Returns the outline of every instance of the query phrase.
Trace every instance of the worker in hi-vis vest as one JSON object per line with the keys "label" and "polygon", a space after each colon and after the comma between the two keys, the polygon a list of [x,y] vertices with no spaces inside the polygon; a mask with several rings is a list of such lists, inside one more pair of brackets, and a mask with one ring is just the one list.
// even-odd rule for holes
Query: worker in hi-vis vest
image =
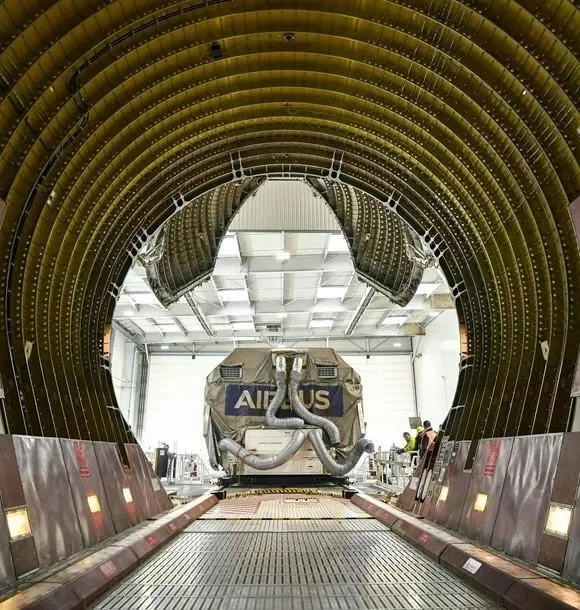
{"label": "worker in hi-vis vest", "polygon": [[397,450],[398,454],[404,453],[408,453],[416,451],[416,443],[415,438],[411,436],[410,432],[403,432],[403,438],[405,439],[406,443],[404,447]]}

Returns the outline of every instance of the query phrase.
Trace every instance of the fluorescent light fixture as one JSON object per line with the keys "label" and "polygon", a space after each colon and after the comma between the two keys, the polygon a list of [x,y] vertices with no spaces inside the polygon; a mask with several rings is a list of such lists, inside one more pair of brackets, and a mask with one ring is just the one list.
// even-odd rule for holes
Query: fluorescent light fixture
{"label": "fluorescent light fixture", "polygon": [[328,239],[327,250],[328,253],[345,253],[349,252],[348,244],[346,240],[342,234],[330,234]]}
{"label": "fluorescent light fixture", "polygon": [[417,289],[416,294],[421,295],[429,295],[437,288],[438,284],[439,283],[431,282],[424,282],[420,284],[419,285]]}
{"label": "fluorescent light fixture", "polygon": [[568,538],[573,507],[571,506],[561,505],[550,503],[547,520],[545,528],[546,533]]}
{"label": "fluorescent light fixture", "polygon": [[135,311],[134,310],[129,308],[125,308],[123,311],[122,315],[126,316],[127,317],[132,317],[135,315]]}
{"label": "fluorescent light fixture", "polygon": [[87,496],[87,499],[89,507],[91,513],[99,513],[101,510],[100,504],[97,496],[95,495],[89,495],[91,496]]}
{"label": "fluorescent light fixture", "polygon": [[429,311],[429,316],[432,317],[436,317],[438,316],[440,312],[438,311],[431,311],[430,313]]}
{"label": "fluorescent light fixture", "polygon": [[439,497],[439,501],[444,502],[445,502],[448,496],[449,488],[448,486],[442,486]]}
{"label": "fluorescent light fixture", "polygon": [[9,531],[9,535],[11,540],[22,538],[31,534],[31,531],[28,514],[26,507],[21,507],[5,511],[6,518]]}
{"label": "fluorescent light fixture", "polygon": [[225,302],[246,302],[249,300],[247,291],[243,289],[231,289],[229,290],[218,290],[218,294],[221,300]]}
{"label": "fluorescent light fixture", "polygon": [[131,492],[129,488],[125,487],[124,489],[123,487],[123,495],[126,502],[126,503],[130,503],[134,501],[133,500]]}
{"label": "fluorescent light fixture", "polygon": [[291,255],[289,252],[285,251],[280,251],[275,254],[275,258],[279,261],[284,262],[288,261],[290,259]]}
{"label": "fluorescent light fixture", "polygon": [[485,511],[486,506],[488,497],[488,495],[483,493],[478,493],[475,500],[474,505],[474,510],[481,512]]}
{"label": "fluorescent light fixture", "polygon": [[218,253],[218,257],[239,257],[239,252],[238,242],[235,235],[229,235],[227,234],[222,241]]}
{"label": "fluorescent light fixture", "polygon": [[407,317],[405,316],[389,316],[391,317],[386,317],[381,321],[380,325],[381,327],[385,326],[400,325],[404,323],[407,319]]}
{"label": "fluorescent light fixture", "polygon": [[169,345],[165,345],[165,344],[160,346],[160,349],[164,350],[168,350],[169,349]]}
{"label": "fluorescent light fixture", "polygon": [[345,286],[320,286],[317,290],[317,299],[328,299],[343,298],[346,293],[347,287]]}
{"label": "fluorescent light fixture", "polygon": [[279,312],[277,315],[278,318],[283,319],[287,318],[287,315],[289,315],[285,312]]}
{"label": "fluorescent light fixture", "polygon": [[313,328],[330,328],[333,326],[334,320],[330,319],[312,319],[310,322],[310,327]]}
{"label": "fluorescent light fixture", "polygon": [[393,347],[397,347],[397,348],[402,346],[403,345],[399,342],[395,342],[394,344],[393,342]]}
{"label": "fluorescent light fixture", "polygon": [[254,324],[251,322],[232,322],[231,326],[233,330],[254,330]]}

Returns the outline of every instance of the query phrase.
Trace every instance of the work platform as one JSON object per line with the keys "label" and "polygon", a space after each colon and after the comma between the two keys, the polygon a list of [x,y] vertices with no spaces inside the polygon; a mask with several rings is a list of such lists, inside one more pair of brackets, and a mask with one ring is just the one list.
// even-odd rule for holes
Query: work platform
{"label": "work platform", "polygon": [[500,603],[489,600],[443,567],[438,565],[350,501],[329,495],[259,495],[223,500],[184,530],[178,537],[130,574],[93,607],[100,609],[188,609],[300,610],[313,609],[473,609],[503,608]]}

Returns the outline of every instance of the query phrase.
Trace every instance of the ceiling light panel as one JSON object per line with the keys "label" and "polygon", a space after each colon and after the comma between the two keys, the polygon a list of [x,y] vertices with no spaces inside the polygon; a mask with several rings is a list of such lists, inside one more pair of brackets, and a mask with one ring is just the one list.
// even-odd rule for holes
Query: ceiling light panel
{"label": "ceiling light panel", "polygon": [[248,302],[249,300],[248,294],[246,290],[241,289],[233,289],[229,290],[218,290],[218,294],[222,301],[227,302]]}
{"label": "ceiling light panel", "polygon": [[240,252],[243,257],[254,256],[271,256],[273,252],[284,250],[284,239],[282,233],[271,233],[265,232],[263,233],[239,233],[238,236],[240,247]]}
{"label": "ceiling light panel", "polygon": [[313,328],[330,328],[334,325],[334,320],[330,319],[312,319],[310,322],[310,327]]}
{"label": "ceiling light panel", "polygon": [[324,253],[329,235],[328,233],[292,233],[290,234],[286,234],[286,242],[292,244],[293,249],[301,254],[322,254]]}
{"label": "ceiling light panel", "polygon": [[240,257],[240,252],[236,235],[226,235],[222,241],[218,253],[218,257],[228,258],[235,257]]}
{"label": "ceiling light panel", "polygon": [[423,295],[428,295],[432,293],[437,287],[439,283],[431,282],[422,282],[418,287],[416,293],[416,294]]}
{"label": "ceiling light panel", "polygon": [[276,273],[271,275],[257,277],[259,276],[250,275],[249,282],[251,289],[257,290],[280,289],[283,284],[283,280],[280,274]]}
{"label": "ceiling light panel", "polygon": [[339,299],[343,298],[346,293],[347,287],[345,286],[321,286],[317,288],[317,293],[316,295],[317,299]]}
{"label": "ceiling light panel", "polygon": [[233,330],[239,331],[248,330],[254,330],[254,323],[252,322],[233,322],[231,325]]}
{"label": "ceiling light panel", "polygon": [[327,253],[348,253],[349,249],[347,241],[342,234],[333,234],[329,235],[328,242]]}
{"label": "ceiling light panel", "polygon": [[388,326],[396,326],[400,325],[404,323],[408,320],[407,316],[390,316],[392,317],[387,317],[383,319],[383,320],[380,324],[381,327]]}

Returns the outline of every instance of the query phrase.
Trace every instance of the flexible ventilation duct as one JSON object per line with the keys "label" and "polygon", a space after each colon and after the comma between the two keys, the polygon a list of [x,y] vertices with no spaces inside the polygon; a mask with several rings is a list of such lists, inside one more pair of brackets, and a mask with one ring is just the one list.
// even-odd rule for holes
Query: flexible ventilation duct
{"label": "flexible ventilation duct", "polygon": [[276,358],[276,375],[277,390],[275,395],[268,407],[265,415],[267,426],[273,429],[295,429],[304,427],[304,421],[299,418],[278,418],[276,415],[286,396],[286,359],[282,356]]}
{"label": "flexible ventilation duct", "polygon": [[374,452],[374,446],[372,442],[365,438],[361,438],[354,447],[343,463],[336,462],[329,453],[322,438],[321,430],[317,429],[313,429],[308,432],[309,439],[318,457],[330,474],[338,476],[344,476],[355,467],[364,452],[370,453]]}

